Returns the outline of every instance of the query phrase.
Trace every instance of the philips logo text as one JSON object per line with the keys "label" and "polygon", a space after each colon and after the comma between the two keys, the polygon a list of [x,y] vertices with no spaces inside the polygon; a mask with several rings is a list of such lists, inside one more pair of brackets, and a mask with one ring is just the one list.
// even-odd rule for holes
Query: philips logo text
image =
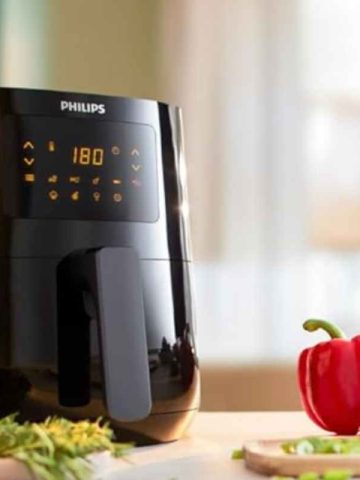
{"label": "philips logo text", "polygon": [[76,112],[82,113],[99,114],[101,115],[106,113],[106,109],[104,104],[89,103],[79,102],[74,102],[62,100],[60,104],[61,111]]}

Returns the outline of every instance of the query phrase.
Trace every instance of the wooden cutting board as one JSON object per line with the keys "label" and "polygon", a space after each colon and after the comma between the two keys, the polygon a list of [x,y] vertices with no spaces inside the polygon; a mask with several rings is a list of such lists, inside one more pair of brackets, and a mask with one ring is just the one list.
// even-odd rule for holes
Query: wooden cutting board
{"label": "wooden cutting board", "polygon": [[360,454],[339,455],[335,454],[297,455],[293,455],[284,453],[281,448],[282,443],[290,441],[290,439],[263,440],[247,442],[244,446],[244,457],[247,468],[262,474],[269,475],[297,476],[305,472],[314,472],[322,474],[327,470],[336,469],[346,469],[352,471],[354,476],[360,476]]}
{"label": "wooden cutting board", "polygon": [[33,480],[29,472],[26,467],[19,462],[12,459],[0,459],[0,480]]}

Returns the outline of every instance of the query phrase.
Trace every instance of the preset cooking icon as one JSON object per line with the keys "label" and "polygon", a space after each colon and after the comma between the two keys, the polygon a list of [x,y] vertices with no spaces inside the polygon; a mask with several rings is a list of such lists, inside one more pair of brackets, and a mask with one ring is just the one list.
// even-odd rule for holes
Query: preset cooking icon
{"label": "preset cooking icon", "polygon": [[93,198],[95,202],[99,202],[101,198],[101,193],[97,191],[93,192]]}
{"label": "preset cooking icon", "polygon": [[49,195],[50,200],[55,201],[59,198],[59,195],[57,191],[56,190],[52,190],[48,193],[48,197]]}
{"label": "preset cooking icon", "polygon": [[71,200],[74,201],[79,201],[80,196],[80,192],[79,191],[75,191],[73,192],[72,192],[71,196]]}
{"label": "preset cooking icon", "polygon": [[69,178],[69,182],[75,184],[79,184],[80,182],[80,177],[78,176],[70,176]]}
{"label": "preset cooking icon", "polygon": [[49,176],[48,179],[48,183],[57,183],[58,181],[58,175],[52,174],[54,175]]}

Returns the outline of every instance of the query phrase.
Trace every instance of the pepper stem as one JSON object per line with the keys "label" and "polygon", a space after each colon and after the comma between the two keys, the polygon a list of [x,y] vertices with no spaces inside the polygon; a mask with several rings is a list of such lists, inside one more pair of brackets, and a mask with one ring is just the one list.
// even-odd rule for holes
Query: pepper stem
{"label": "pepper stem", "polygon": [[303,328],[309,332],[315,331],[319,329],[322,329],[327,332],[332,339],[337,338],[346,338],[345,333],[337,326],[327,321],[318,319],[308,319],[303,323]]}

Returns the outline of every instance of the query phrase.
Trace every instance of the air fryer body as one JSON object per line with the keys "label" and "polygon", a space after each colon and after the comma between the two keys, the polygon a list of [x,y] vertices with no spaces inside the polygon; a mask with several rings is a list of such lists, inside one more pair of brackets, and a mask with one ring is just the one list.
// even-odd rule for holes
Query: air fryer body
{"label": "air fryer body", "polygon": [[170,441],[181,436],[199,405],[199,373],[194,341],[194,326],[187,224],[181,206],[186,202],[183,169],[180,109],[153,101],[69,93],[0,88],[0,343],[0,415],[19,410],[24,418],[40,419],[50,414],[79,418],[108,417],[120,438],[139,442]]}

